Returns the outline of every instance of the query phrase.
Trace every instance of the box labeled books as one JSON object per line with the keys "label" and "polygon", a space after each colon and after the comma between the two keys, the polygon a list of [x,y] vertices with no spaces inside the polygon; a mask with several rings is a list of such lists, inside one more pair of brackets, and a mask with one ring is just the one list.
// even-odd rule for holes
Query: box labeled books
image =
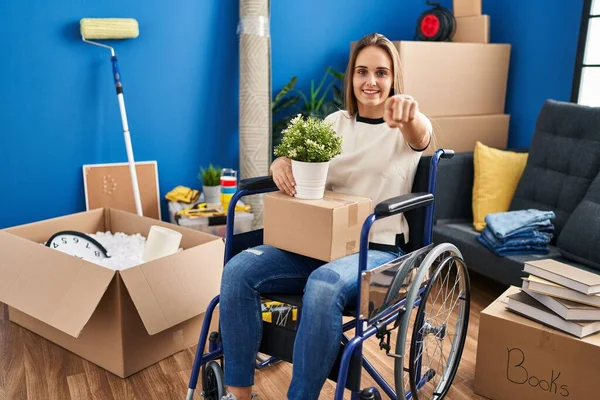
{"label": "box labeled books", "polygon": [[[519,399],[538,400],[565,399],[589,399],[598,398],[600,387],[600,333],[588,333],[596,329],[595,322],[568,321],[580,326],[574,332],[568,333],[552,327],[545,323],[538,322],[531,317],[541,308],[546,315],[554,312],[549,309],[527,294],[520,288],[513,286],[481,312],[478,339],[475,379],[475,393],[496,400],[512,400]],[[510,302],[527,304],[531,309],[522,309],[520,314],[507,308]]]}

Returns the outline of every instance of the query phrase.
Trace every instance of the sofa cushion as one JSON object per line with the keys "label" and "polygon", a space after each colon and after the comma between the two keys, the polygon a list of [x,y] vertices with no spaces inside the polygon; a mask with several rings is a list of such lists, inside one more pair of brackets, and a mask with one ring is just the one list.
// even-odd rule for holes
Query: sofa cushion
{"label": "sofa cushion", "polygon": [[512,200],[509,210],[534,209],[554,211],[556,216],[554,223],[555,233],[551,243],[554,245],[568,219],[584,197],[593,179],[597,176],[600,169],[600,109],[576,104],[548,100],[544,104],[538,117],[527,163]]}
{"label": "sofa cushion", "polygon": [[473,225],[476,230],[480,231],[484,229],[486,225],[485,218],[488,214],[508,211],[509,207],[517,186],[526,164],[528,154],[488,147],[477,140],[474,151],[474,177],[472,198],[473,216]]}
{"label": "sofa cushion", "polygon": [[544,255],[518,255],[501,257],[486,248],[477,241],[476,236],[480,233],[475,230],[470,221],[459,223],[438,224],[434,227],[433,234],[433,239],[436,244],[448,242],[454,244],[460,251],[466,263],[469,270],[479,273],[498,282],[508,285],[514,285],[520,287],[522,284],[522,278],[526,275],[522,272],[525,261],[560,257],[560,254],[555,246],[549,246],[549,253]]}
{"label": "sofa cushion", "polygon": [[557,244],[559,250],[565,257],[596,269],[600,269],[600,174],[598,174],[588,190],[583,200],[575,209],[567,221],[558,239]]}

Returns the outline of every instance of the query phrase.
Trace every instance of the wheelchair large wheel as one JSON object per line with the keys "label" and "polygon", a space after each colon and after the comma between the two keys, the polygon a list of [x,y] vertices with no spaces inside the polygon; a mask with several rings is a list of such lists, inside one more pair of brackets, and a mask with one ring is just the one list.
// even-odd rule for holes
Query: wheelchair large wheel
{"label": "wheelchair large wheel", "polygon": [[404,398],[410,392],[412,399],[442,399],[448,391],[454,379],[461,357],[467,330],[470,306],[470,286],[467,268],[459,251],[453,244],[445,243],[432,248],[416,271],[416,275],[406,297],[405,306],[406,310],[401,317],[396,343],[395,378],[396,391],[399,399]]}
{"label": "wheelchair large wheel", "polygon": [[205,365],[202,376],[202,391],[203,399],[208,400],[220,400],[225,394],[225,389],[223,372],[219,364],[215,361],[210,361]]}

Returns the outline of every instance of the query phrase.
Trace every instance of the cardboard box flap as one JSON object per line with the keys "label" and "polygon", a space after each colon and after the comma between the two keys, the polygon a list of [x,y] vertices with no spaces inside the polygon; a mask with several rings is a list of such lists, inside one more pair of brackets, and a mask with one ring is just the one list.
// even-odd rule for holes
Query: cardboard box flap
{"label": "cardboard box flap", "polygon": [[81,331],[90,318],[115,274],[114,271],[46,247],[42,245],[0,230],[0,301],[5,303],[73,337],[78,337]]}
{"label": "cardboard box flap", "polygon": [[205,311],[209,302],[219,293],[223,266],[224,250],[224,243],[219,237],[215,240],[199,245],[173,255],[131,268],[120,271],[121,277],[148,333],[153,335],[196,316]]}
{"label": "cardboard box flap", "polygon": [[42,243],[48,240],[54,234],[61,231],[78,231],[89,234],[108,230],[107,215],[104,209],[99,209],[88,212],[82,212],[66,216],[53,218],[38,222],[26,224],[4,229],[4,231],[37,243]]}

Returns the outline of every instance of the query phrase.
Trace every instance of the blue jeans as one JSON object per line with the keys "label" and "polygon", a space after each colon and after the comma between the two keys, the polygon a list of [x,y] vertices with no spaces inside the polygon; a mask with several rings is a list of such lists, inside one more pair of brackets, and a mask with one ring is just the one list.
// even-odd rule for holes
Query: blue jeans
{"label": "blue jeans", "polygon": [[[294,347],[293,362],[293,376],[288,392],[288,400],[316,400],[338,354],[342,337],[342,313],[345,306],[356,300],[358,269],[358,253],[328,263],[263,245],[239,253],[226,264],[223,274],[220,298],[220,321],[225,361],[225,383],[229,386],[243,387],[252,386],[254,382],[255,361],[262,335],[262,324],[260,296],[272,293],[303,294],[303,307]],[[367,268],[372,269],[398,258],[399,252],[369,250]]]}
{"label": "blue jeans", "polygon": [[546,211],[534,209],[526,209],[488,214],[485,218],[486,224],[493,234],[500,239],[504,239],[510,236],[536,229],[545,232],[553,231],[553,226],[551,221],[555,219],[555,213],[552,211]]}

